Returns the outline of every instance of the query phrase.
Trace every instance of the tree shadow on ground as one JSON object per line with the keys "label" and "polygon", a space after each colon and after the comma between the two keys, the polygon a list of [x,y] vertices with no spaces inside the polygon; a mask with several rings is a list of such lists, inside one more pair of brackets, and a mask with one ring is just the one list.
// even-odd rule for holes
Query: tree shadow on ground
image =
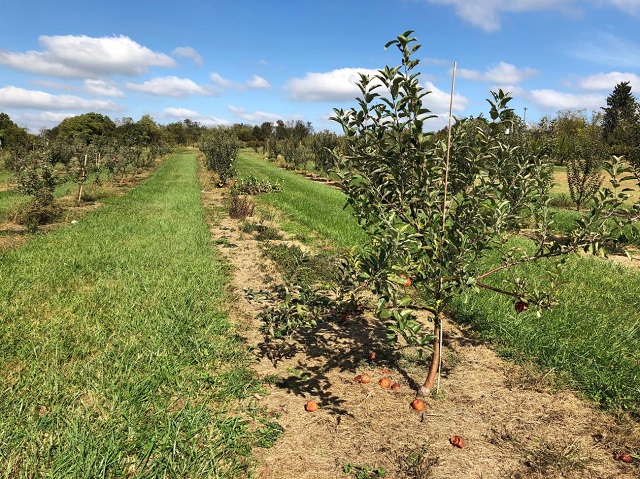
{"label": "tree shadow on ground", "polygon": [[[365,314],[353,315],[343,322],[340,318],[340,312],[326,315],[315,327],[298,329],[289,340],[276,341],[265,335],[257,347],[260,356],[268,358],[276,366],[281,363],[286,366],[289,375],[276,382],[276,386],[299,396],[316,398],[326,408],[340,415],[349,414],[343,406],[345,401],[332,391],[339,391],[343,385],[335,385],[335,375],[330,375],[329,371],[350,372],[355,376],[360,371],[375,369],[383,374],[386,369],[391,369],[412,389],[418,389],[419,385],[402,365],[403,353],[386,340],[386,327],[381,322]],[[352,384],[354,379],[350,377],[342,382]],[[376,359],[370,358],[373,352]]]}

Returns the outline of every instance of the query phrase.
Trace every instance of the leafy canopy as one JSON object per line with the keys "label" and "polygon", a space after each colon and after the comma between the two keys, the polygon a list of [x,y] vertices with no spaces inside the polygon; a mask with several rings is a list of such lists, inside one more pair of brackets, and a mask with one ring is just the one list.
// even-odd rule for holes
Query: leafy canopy
{"label": "leafy canopy", "polygon": [[383,296],[391,297],[402,274],[410,277],[432,303],[435,310],[441,311],[452,292],[477,283],[477,259],[488,249],[503,246],[511,233],[520,226],[542,218],[550,184],[550,170],[539,157],[525,155],[511,135],[516,119],[508,105],[511,98],[501,90],[489,99],[491,122],[480,119],[469,125],[464,120],[456,123],[452,132],[451,147],[436,135],[425,131],[425,121],[433,116],[425,104],[429,93],[419,83],[418,60],[411,58],[420,47],[409,31],[387,44],[398,48],[402,56],[401,65],[394,67],[385,67],[372,78],[362,74],[359,85],[362,95],[358,100],[358,107],[347,111],[337,109],[334,119],[341,124],[346,138],[345,151],[337,156],[344,189],[360,223],[370,236],[370,243],[360,259],[364,272]]}

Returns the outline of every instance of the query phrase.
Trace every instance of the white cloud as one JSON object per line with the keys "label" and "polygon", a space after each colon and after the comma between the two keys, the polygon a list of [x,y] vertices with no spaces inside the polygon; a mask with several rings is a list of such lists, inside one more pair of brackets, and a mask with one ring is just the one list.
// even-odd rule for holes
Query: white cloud
{"label": "white cloud", "polygon": [[59,124],[65,119],[77,115],[77,113],[61,113],[57,112],[43,111],[36,113],[31,113],[23,111],[12,115],[12,119],[16,124],[23,125],[27,125],[28,131],[33,134],[39,134],[42,129],[46,129],[54,127]]}
{"label": "white cloud", "polygon": [[640,14],[640,0],[428,0],[429,3],[439,5],[449,5],[453,7],[457,15],[465,21],[488,32],[494,32],[500,29],[502,15],[506,13],[521,13],[548,10],[555,10],[571,17],[578,17],[583,15],[584,7],[591,5],[603,7],[613,7],[628,14]]}
{"label": "white cloud", "polygon": [[606,98],[604,95],[588,94],[577,94],[562,92],[550,89],[531,90],[530,96],[534,102],[538,104],[541,108],[549,110],[557,111],[569,109],[597,109],[606,104]]}
{"label": "white cloud", "polygon": [[227,120],[221,119],[210,115],[206,115],[193,110],[184,108],[170,107],[163,110],[162,117],[175,120],[181,120],[188,119],[199,123],[204,126],[213,126],[228,125],[232,123]]}
{"label": "white cloud", "polygon": [[76,116],[78,113],[61,113],[46,111],[42,111],[37,113],[27,113],[23,115],[23,118],[31,124],[37,124],[42,126],[44,124],[53,126],[57,125],[65,119],[71,117]]}
{"label": "white cloud", "polygon": [[[435,114],[440,115],[444,114],[448,115],[450,103],[450,92],[444,91],[435,86],[432,82],[426,81],[423,86],[426,90],[431,92],[423,100],[425,106]],[[459,93],[454,93],[453,108],[454,113],[457,112],[462,112],[466,110],[468,103],[468,99]]]}
{"label": "white cloud", "polygon": [[110,37],[66,36],[43,36],[39,36],[39,42],[43,47],[44,51],[30,51],[23,53],[0,51],[0,63],[21,71],[53,76],[71,78],[94,78],[118,74],[129,76],[135,76],[145,73],[151,66],[168,67],[175,67],[175,61],[170,57],[164,54],[155,52],[125,36]]}
{"label": "white cloud", "polygon": [[529,67],[519,68],[514,65],[501,61],[499,64],[488,67],[484,72],[462,68],[457,71],[458,76],[468,80],[490,82],[503,85],[511,85],[519,83],[526,79],[536,75],[539,73],[537,70]]}
{"label": "white cloud", "polygon": [[250,113],[241,108],[236,107],[232,105],[228,105],[228,109],[237,117],[249,122],[253,123],[274,122],[284,118],[279,115],[272,113],[265,112],[261,111],[255,111]]}
{"label": "white cloud", "polygon": [[575,3],[573,0],[428,0],[431,4],[449,5],[453,6],[457,15],[467,22],[479,27],[488,32],[496,31],[500,29],[500,20],[501,14],[506,12],[513,13],[518,13],[542,10],[564,10]]}
{"label": "white cloud", "polygon": [[233,88],[237,90],[243,90],[247,88],[252,89],[267,89],[271,88],[270,83],[264,78],[258,75],[253,75],[249,80],[244,83],[237,82],[229,80],[214,72],[209,75],[209,77],[214,84],[219,87],[224,89]]}
{"label": "white cloud", "polygon": [[[429,119],[425,122],[426,129],[434,130],[438,130],[446,126],[448,122],[450,103],[450,92],[444,91],[435,86],[432,82],[427,81],[422,84],[426,90],[431,92],[423,98],[424,106],[430,110],[432,115],[436,115],[436,117]],[[454,93],[453,104],[453,114],[462,113],[467,109],[468,102],[468,98],[459,93]]]}
{"label": "white cloud", "polygon": [[362,68],[343,68],[324,73],[307,73],[304,78],[293,78],[286,83],[285,89],[289,94],[292,99],[300,101],[340,101],[353,100],[358,97],[361,93],[356,84],[360,79],[360,74],[366,74],[372,77],[378,73],[377,70],[366,69]]}
{"label": "white cloud", "polygon": [[73,77],[77,78],[88,77],[94,77],[95,75],[56,61],[52,56],[42,52],[31,51],[24,53],[16,53],[0,50],[0,65],[5,65],[14,69],[31,73],[61,77]]}
{"label": "white cloud", "polygon": [[190,59],[193,61],[194,65],[199,67],[203,65],[203,60],[200,54],[194,48],[190,47],[179,47],[174,49],[172,53],[177,56]]}
{"label": "white cloud", "polygon": [[634,73],[611,72],[607,73],[600,73],[581,78],[577,82],[577,86],[584,90],[603,90],[612,91],[617,84],[623,82],[630,82],[632,87],[636,89],[640,89],[640,76]]}
{"label": "white cloud", "polygon": [[631,14],[635,14],[640,12],[640,0],[607,0],[607,3],[609,3],[615,7],[627,13]]}
{"label": "white cloud", "polygon": [[113,83],[102,80],[93,80],[89,79],[84,81],[84,87],[87,92],[95,94],[104,96],[119,97],[124,97],[124,93]]}
{"label": "white cloud", "polygon": [[52,90],[72,92],[77,91],[77,87],[69,83],[48,80],[40,78],[36,78],[29,81],[29,84],[37,87],[44,88],[48,90]]}
{"label": "white cloud", "polygon": [[[518,98],[527,96],[527,91],[521,87],[517,85],[493,85],[489,90],[496,92],[501,89],[506,93],[510,93],[512,98]],[[487,92],[487,96],[490,96],[489,92]]]}
{"label": "white cloud", "polygon": [[46,122],[54,124],[58,124],[65,119],[77,115],[76,113],[63,113],[46,111],[42,111],[35,114],[25,114],[24,117],[32,120]]}
{"label": "white cloud", "polygon": [[94,110],[109,111],[117,111],[123,109],[120,105],[108,100],[91,100],[72,95],[54,95],[41,91],[31,90],[10,86],[0,88],[0,107],[24,109],[61,110],[79,110],[90,111]]}
{"label": "white cloud", "polygon": [[257,75],[253,75],[251,79],[247,81],[247,85],[249,88],[256,89],[269,89],[271,86],[268,81],[264,78]]}
{"label": "white cloud", "polygon": [[210,96],[216,93],[210,88],[199,85],[189,79],[171,76],[165,77],[155,78],[140,84],[128,82],[125,86],[128,90],[138,91],[158,96],[164,96],[177,98],[181,98],[190,95],[195,95]]}
{"label": "white cloud", "polygon": [[220,75],[219,74],[214,72],[209,75],[210,78],[212,82],[216,85],[220,87],[225,88],[229,87],[233,85],[233,82],[224,78]]}
{"label": "white cloud", "polygon": [[[354,68],[345,68],[324,73],[309,73],[303,78],[296,78],[289,81],[285,88],[294,100],[307,101],[339,101],[352,100],[362,95],[356,84],[360,79],[359,73],[367,74],[371,77],[377,74],[377,70]],[[424,99],[424,104],[436,117],[425,122],[426,127],[430,129],[439,129],[446,125],[448,121],[450,98],[450,93],[439,89],[432,81],[423,81],[422,87],[431,92]],[[461,113],[466,110],[468,103],[468,98],[457,92],[454,96],[453,113]],[[382,87],[379,94],[384,94]]]}

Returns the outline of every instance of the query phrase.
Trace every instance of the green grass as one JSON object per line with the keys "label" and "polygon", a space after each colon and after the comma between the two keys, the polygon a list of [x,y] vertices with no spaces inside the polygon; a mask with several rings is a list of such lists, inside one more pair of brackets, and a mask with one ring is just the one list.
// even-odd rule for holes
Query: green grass
{"label": "green grass", "polygon": [[21,206],[25,205],[29,202],[29,198],[19,194],[12,190],[9,189],[0,191],[0,222],[4,221],[8,221],[11,217]]}
{"label": "green grass", "polygon": [[[515,315],[513,299],[486,291],[455,299],[455,314],[459,319],[472,325],[484,338],[497,346],[502,354],[522,361],[535,362],[546,371],[550,370],[571,387],[582,391],[590,398],[606,407],[628,409],[640,415],[640,290],[640,272],[621,266],[610,261],[574,255],[569,260],[557,293],[559,303],[552,312],[545,312],[539,319],[533,311]],[[326,192],[318,196],[323,199],[317,203],[315,189],[333,191],[327,186],[314,183],[312,188],[309,180],[298,178],[294,181],[289,172],[273,173],[273,166],[243,154],[241,161],[241,174],[247,174],[250,168],[254,175],[286,178],[285,190],[288,196],[273,196],[269,202],[287,212],[300,208],[299,204],[309,200],[325,214],[302,216],[305,226],[344,247],[354,246],[363,236],[354,234],[343,238],[342,231],[351,231],[358,226],[353,218],[340,216],[338,220],[327,223],[325,218],[333,218],[336,213],[343,214],[344,199],[339,195],[327,196]],[[522,267],[518,274],[525,275],[534,283],[544,281],[545,275],[544,264]],[[558,210],[558,228],[569,228],[577,213],[573,211]],[[487,270],[498,259],[490,256],[486,260]],[[493,280],[500,287],[500,277],[496,276]],[[341,244],[335,238],[342,238]],[[526,240],[516,240],[525,244]]]}
{"label": "green grass", "polygon": [[[554,293],[559,301],[552,311],[545,311],[540,318],[531,310],[518,314],[514,310],[513,299],[486,291],[455,299],[456,318],[472,325],[480,332],[483,338],[495,344],[502,355],[526,361],[534,361],[546,371],[554,371],[561,382],[581,391],[588,397],[606,407],[627,409],[640,416],[640,299],[640,271],[628,268],[608,260],[573,255],[560,278],[561,284]],[[533,282],[540,281],[545,277],[545,263],[518,268],[516,274]],[[491,280],[494,285],[501,286],[501,277],[497,276]],[[517,245],[524,247],[527,240],[516,240]],[[496,258],[487,258],[487,265],[495,264]]]}
{"label": "green grass", "polygon": [[0,168],[0,187],[8,186],[12,180],[12,176],[10,172],[6,170],[4,170]]}
{"label": "green grass", "polygon": [[[567,235],[576,229],[576,221],[585,217],[589,212],[585,210],[577,211],[575,209],[555,208],[550,209],[554,215],[554,222],[551,228],[551,231],[556,234]],[[631,225],[627,225],[624,230],[627,236],[627,244],[636,245],[640,245],[640,237],[635,237]]]}
{"label": "green grass", "polygon": [[[551,195],[554,200],[557,207],[552,208],[555,218],[552,232],[559,234],[568,234],[575,229],[575,221],[585,216],[590,205],[584,205],[581,211],[577,211],[573,202],[570,197],[566,174],[566,167],[560,166],[554,166],[554,184],[551,190]],[[640,200],[640,190],[637,186],[635,181],[630,180],[624,183],[624,187],[631,188],[629,203]],[[633,240],[631,233],[631,227],[628,231],[631,243],[636,245],[640,244],[640,238]],[[610,186],[605,172],[603,174],[605,178],[602,185],[603,187]]]}
{"label": "green grass", "polygon": [[346,202],[344,194],[338,190],[304,178],[291,172],[276,167],[249,150],[242,150],[239,156],[237,169],[239,177],[254,176],[261,180],[267,177],[271,182],[282,181],[283,192],[266,194],[258,197],[263,201],[275,207],[287,215],[292,221],[282,225],[288,230],[302,237],[306,237],[312,232],[332,241],[340,247],[346,248],[364,241],[365,237],[361,229],[353,220],[351,213],[344,209]]}
{"label": "green grass", "polygon": [[[13,188],[0,191],[0,221],[8,221],[20,208],[28,203],[31,197],[26,196],[19,193]],[[53,197],[58,199],[64,196],[76,193],[78,188],[77,184],[70,180],[68,181],[56,186]]]}
{"label": "green grass", "polygon": [[257,391],[260,386],[247,368],[247,353],[223,310],[228,270],[214,255],[196,181],[197,165],[194,155],[180,154],[168,159],[152,177],[128,195],[115,200],[75,225],[34,239],[21,248],[0,254],[0,412],[0,477],[94,478],[99,477],[246,477],[250,470],[250,448],[276,430],[260,418],[249,425],[250,413],[237,401]]}

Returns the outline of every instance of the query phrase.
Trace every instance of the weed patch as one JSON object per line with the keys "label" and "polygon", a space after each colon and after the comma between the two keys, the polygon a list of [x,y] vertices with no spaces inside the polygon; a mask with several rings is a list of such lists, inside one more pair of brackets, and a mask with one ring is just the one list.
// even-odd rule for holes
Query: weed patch
{"label": "weed patch", "polygon": [[272,182],[269,178],[265,178],[259,181],[254,175],[250,175],[245,178],[238,178],[234,183],[231,189],[231,193],[238,195],[244,194],[249,195],[256,195],[265,193],[282,192],[282,182],[278,181]]}
{"label": "weed patch", "polygon": [[585,469],[586,465],[586,459],[582,456],[581,451],[577,444],[573,442],[561,444],[556,444],[548,442],[541,442],[539,446],[525,451],[525,464],[530,471],[543,477],[581,477],[576,475]]}
{"label": "weed patch", "polygon": [[276,264],[280,270],[286,283],[291,284],[324,285],[334,282],[338,279],[338,275],[337,258],[332,254],[325,251],[315,254],[305,252],[299,247],[294,245],[278,244],[270,244],[264,246],[263,250],[264,254]]}
{"label": "weed patch", "polygon": [[19,208],[16,212],[15,216],[15,220],[17,223],[25,226],[29,232],[36,232],[39,226],[52,223],[60,217],[62,210],[56,203],[44,203],[37,199],[33,199]]}
{"label": "weed patch", "polygon": [[251,234],[256,232],[255,238],[259,241],[282,240],[283,237],[279,230],[273,227],[267,226],[263,224],[250,222],[246,222],[242,225],[241,230],[242,232]]}

